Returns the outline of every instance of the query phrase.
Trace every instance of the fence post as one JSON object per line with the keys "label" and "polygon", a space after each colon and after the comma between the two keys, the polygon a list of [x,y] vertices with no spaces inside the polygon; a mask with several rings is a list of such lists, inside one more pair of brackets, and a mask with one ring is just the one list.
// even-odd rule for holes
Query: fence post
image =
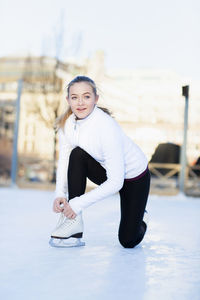
{"label": "fence post", "polygon": [[11,175],[11,185],[12,187],[16,187],[16,182],[18,166],[18,132],[19,126],[20,108],[20,101],[22,89],[22,86],[23,82],[21,78],[18,82],[18,87],[16,105],[16,115],[14,129],[13,148],[12,156]]}
{"label": "fence post", "polygon": [[180,180],[179,185],[180,191],[184,193],[185,189],[185,184],[186,170],[187,160],[186,156],[187,140],[188,119],[188,114],[189,96],[189,85],[182,87],[182,96],[185,96],[185,100],[184,119],[184,128],[183,143],[181,149],[181,154],[180,161],[181,165],[180,176]]}

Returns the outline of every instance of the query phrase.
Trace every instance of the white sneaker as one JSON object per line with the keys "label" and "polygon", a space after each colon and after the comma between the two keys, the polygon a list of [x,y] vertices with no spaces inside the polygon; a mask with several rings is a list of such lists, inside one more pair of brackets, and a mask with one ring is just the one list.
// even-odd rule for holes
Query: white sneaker
{"label": "white sneaker", "polygon": [[70,219],[61,214],[61,216],[57,225],[56,229],[52,232],[51,237],[51,238],[62,239],[67,239],[71,237],[78,238],[82,238],[83,232],[83,225],[82,214],[77,215],[76,218],[72,219]]}

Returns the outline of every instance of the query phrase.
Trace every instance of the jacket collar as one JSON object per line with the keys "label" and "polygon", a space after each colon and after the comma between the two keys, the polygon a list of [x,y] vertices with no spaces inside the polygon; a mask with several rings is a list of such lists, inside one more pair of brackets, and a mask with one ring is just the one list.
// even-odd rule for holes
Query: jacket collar
{"label": "jacket collar", "polygon": [[83,124],[84,123],[88,120],[92,118],[92,117],[95,113],[95,112],[97,109],[96,103],[94,107],[94,108],[90,114],[88,116],[83,119],[76,119],[76,117],[74,113],[73,112],[72,117],[73,123],[79,124]]}

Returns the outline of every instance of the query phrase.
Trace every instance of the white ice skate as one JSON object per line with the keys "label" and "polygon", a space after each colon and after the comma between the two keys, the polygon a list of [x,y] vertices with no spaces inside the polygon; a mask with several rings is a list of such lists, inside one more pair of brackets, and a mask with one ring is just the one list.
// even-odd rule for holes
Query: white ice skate
{"label": "white ice skate", "polygon": [[144,211],[143,221],[146,225],[147,226],[149,222],[149,218],[147,210]]}
{"label": "white ice skate", "polygon": [[61,215],[57,225],[54,231],[52,232],[51,237],[49,244],[53,247],[58,247],[62,248],[75,247],[83,246],[86,244],[85,243],[81,241],[81,240],[83,233],[83,227],[82,214],[77,215],[76,218],[72,219],[66,218],[62,212]]}

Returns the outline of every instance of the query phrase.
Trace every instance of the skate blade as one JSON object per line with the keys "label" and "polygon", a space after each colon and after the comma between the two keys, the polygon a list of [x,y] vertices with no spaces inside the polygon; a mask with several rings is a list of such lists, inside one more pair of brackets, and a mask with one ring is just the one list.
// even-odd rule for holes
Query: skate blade
{"label": "skate blade", "polygon": [[85,246],[85,242],[82,242],[80,238],[75,239],[75,241],[74,242],[67,239],[68,240],[64,239],[60,239],[50,238],[49,243],[51,247],[63,248],[67,248],[76,247]]}

